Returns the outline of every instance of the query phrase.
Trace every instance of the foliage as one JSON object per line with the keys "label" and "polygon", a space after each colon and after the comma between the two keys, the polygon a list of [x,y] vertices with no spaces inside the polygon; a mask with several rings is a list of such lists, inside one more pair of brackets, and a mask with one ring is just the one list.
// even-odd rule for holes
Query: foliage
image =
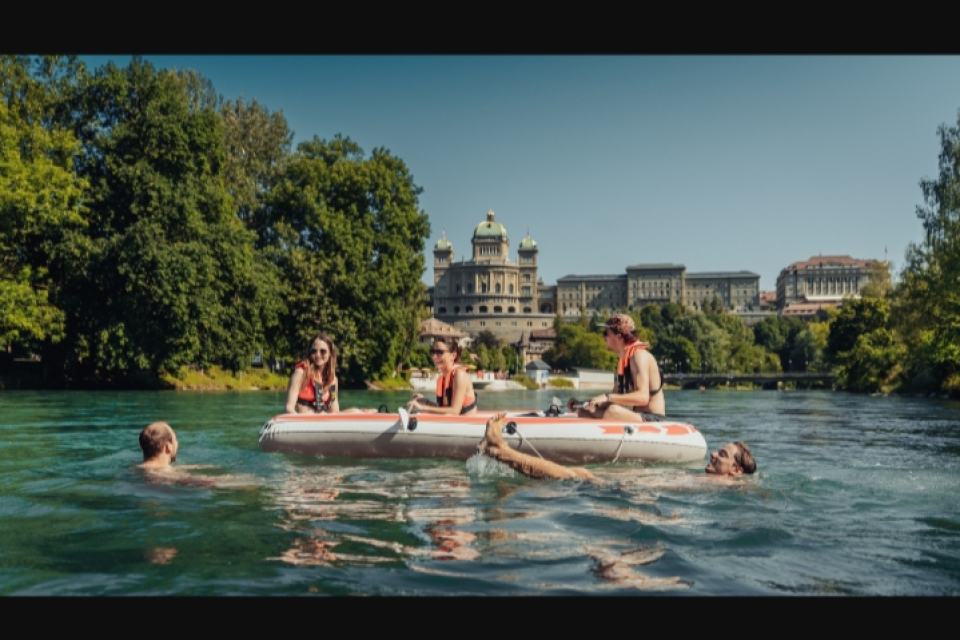
{"label": "foliage", "polygon": [[911,373],[915,375],[927,372],[940,382],[944,390],[952,389],[952,382],[960,373],[960,110],[956,126],[941,125],[937,130],[940,140],[939,173],[938,178],[922,180],[920,184],[924,197],[924,205],[918,207],[916,212],[926,234],[922,243],[909,245],[900,285],[894,296],[895,326],[908,348]]}
{"label": "foliage", "polygon": [[488,349],[499,349],[501,346],[501,341],[493,332],[487,329],[484,329],[479,332],[474,341],[474,346],[477,347],[484,344]]}
{"label": "foliage", "polygon": [[345,384],[356,384],[368,376],[386,377],[402,358],[405,338],[396,328],[408,325],[412,290],[418,289],[424,268],[423,247],[429,228],[426,215],[418,209],[418,188],[404,163],[384,149],[375,149],[369,158],[350,138],[336,137],[332,142],[315,138],[300,145],[271,192],[256,226],[263,249],[281,269],[288,310],[281,315],[280,334],[299,345],[320,328],[332,335],[341,349],[341,378]]}
{"label": "foliage", "polygon": [[539,388],[537,384],[527,376],[523,374],[511,376],[511,380],[520,384],[529,390],[535,390]]}
{"label": "foliage", "polygon": [[574,389],[575,387],[572,381],[565,378],[556,377],[552,377],[548,379],[548,387],[554,389]]}
{"label": "foliage", "polygon": [[110,376],[138,370],[154,372],[173,371],[190,362],[206,367],[216,362],[235,372],[248,368],[253,350],[263,342],[265,327],[275,321],[280,305],[275,267],[260,258],[253,248],[254,237],[233,214],[232,201],[223,184],[222,124],[214,110],[191,101],[177,75],[136,59],[123,70],[111,64],[81,79],[71,95],[74,131],[83,142],[83,153],[77,163],[80,176],[88,181],[86,227],[71,240],[72,250],[56,262],[61,280],[58,299],[69,315],[68,360],[82,359],[86,373]]}
{"label": "foliage", "polygon": [[82,209],[83,193],[86,183],[72,172],[72,160],[80,151],[79,142],[67,130],[47,123],[51,100],[43,85],[31,76],[29,59],[0,57],[0,204],[0,341],[8,347],[13,343],[35,343],[46,340],[59,341],[65,328],[65,313],[50,301],[49,292],[52,283],[48,268],[50,257],[63,234],[83,224]]}
{"label": "foliage", "polygon": [[875,261],[871,266],[867,278],[867,282],[861,290],[861,297],[868,298],[883,298],[889,296],[893,289],[890,265],[889,261]]}

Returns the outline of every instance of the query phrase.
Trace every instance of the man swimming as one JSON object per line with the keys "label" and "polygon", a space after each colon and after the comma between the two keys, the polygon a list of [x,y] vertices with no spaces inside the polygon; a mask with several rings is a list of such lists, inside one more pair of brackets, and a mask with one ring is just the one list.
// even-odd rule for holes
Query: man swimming
{"label": "man swimming", "polygon": [[[487,422],[485,434],[478,447],[480,453],[493,458],[530,477],[557,479],[577,478],[587,480],[598,481],[597,477],[585,468],[575,467],[567,467],[511,449],[504,439],[502,433],[502,422],[507,414],[499,412]],[[705,473],[720,477],[734,477],[745,473],[752,474],[756,472],[756,464],[751,452],[745,443],[738,441],[726,445],[710,455],[710,460],[705,469]]]}
{"label": "man swimming", "polygon": [[172,463],[176,461],[179,444],[175,433],[167,422],[155,422],[146,426],[139,435],[139,444],[143,454],[143,461],[140,466],[145,469],[153,470],[168,469]]}

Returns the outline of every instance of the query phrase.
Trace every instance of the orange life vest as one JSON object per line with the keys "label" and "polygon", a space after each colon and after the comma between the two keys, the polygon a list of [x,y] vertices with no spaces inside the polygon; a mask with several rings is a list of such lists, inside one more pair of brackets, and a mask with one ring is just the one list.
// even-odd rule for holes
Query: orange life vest
{"label": "orange life vest", "polygon": [[[317,400],[317,391],[321,384],[311,380],[306,385],[302,387],[298,395],[297,404],[310,407],[319,412],[329,412],[332,403],[336,396],[336,385],[331,385],[327,391],[322,392],[319,403]],[[306,363],[301,362],[296,365],[296,369],[303,369],[306,376],[308,371]]]}
{"label": "orange life vest", "polygon": [[[452,405],[453,391],[453,378],[459,370],[466,371],[466,367],[459,365],[454,365],[446,376],[442,374],[438,376],[436,389],[437,405],[440,407],[447,407]],[[463,406],[460,413],[462,415],[476,407],[476,396],[465,396]]]}

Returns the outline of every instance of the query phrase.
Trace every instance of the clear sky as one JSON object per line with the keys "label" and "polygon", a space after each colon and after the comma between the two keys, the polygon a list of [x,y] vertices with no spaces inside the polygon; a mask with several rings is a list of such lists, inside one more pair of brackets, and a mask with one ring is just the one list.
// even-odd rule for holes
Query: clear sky
{"label": "clear sky", "polygon": [[[908,242],[919,242],[923,232],[914,210],[923,201],[918,181],[937,175],[939,146],[936,130],[941,123],[955,125],[960,104],[960,56],[159,56],[145,57],[158,67],[194,68],[210,79],[224,97],[253,99],[285,115],[298,141],[342,133],[368,151],[383,146],[405,161],[422,191],[420,205],[432,223],[424,281],[432,284],[432,247],[444,230],[459,257],[469,256],[471,232],[491,208],[508,230],[513,260],[527,229],[539,245],[540,275],[548,285],[567,274],[618,274],[629,264],[660,262],[684,263],[688,271],[748,270],[759,274],[761,289],[773,289],[780,269],[818,254],[848,254],[856,258],[888,258],[900,269]],[[90,66],[100,66],[108,57],[83,56]],[[120,65],[130,57],[110,56]]]}

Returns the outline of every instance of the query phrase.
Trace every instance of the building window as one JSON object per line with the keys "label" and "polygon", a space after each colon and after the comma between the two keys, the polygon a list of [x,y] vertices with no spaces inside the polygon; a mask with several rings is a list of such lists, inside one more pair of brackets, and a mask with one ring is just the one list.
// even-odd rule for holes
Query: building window
{"label": "building window", "polygon": [[547,326],[547,322],[543,321],[545,322],[542,322],[542,326],[545,327]]}
{"label": "building window", "polygon": [[514,292],[514,285],[512,284],[511,283],[508,287],[508,292],[509,294],[513,294]]}
{"label": "building window", "polygon": [[494,312],[497,313],[502,313],[502,307],[500,306],[495,306],[494,308]]}
{"label": "building window", "polygon": [[508,313],[512,313],[511,314],[516,312],[515,307],[512,306],[508,308]]}
{"label": "building window", "polygon": [[488,310],[487,306],[483,305],[479,307],[479,313],[486,313],[489,311]]}
{"label": "building window", "polygon": [[531,313],[531,308],[529,307],[524,307],[523,309],[523,313],[527,314]]}
{"label": "building window", "polygon": [[501,285],[500,283],[496,283],[495,288],[495,293],[500,294],[501,292]]}
{"label": "building window", "polygon": [[467,292],[469,293],[473,293],[474,291],[474,285],[471,283],[467,285]]}
{"label": "building window", "polygon": [[517,326],[517,322],[516,321],[512,321],[514,322],[511,322],[511,326]]}
{"label": "building window", "polygon": [[484,282],[485,283],[481,283],[481,293],[487,293],[488,288],[486,283]]}
{"label": "building window", "polygon": [[497,327],[501,326],[501,322],[500,321],[496,321],[495,323],[495,327],[496,325]]}
{"label": "building window", "polygon": [[446,314],[446,308],[444,307],[440,307],[438,311],[441,314]]}
{"label": "building window", "polygon": [[481,326],[486,326],[485,321],[480,321],[479,324]]}
{"label": "building window", "polygon": [[532,327],[532,321],[528,321],[527,324],[528,327]]}
{"label": "building window", "polygon": [[524,274],[523,279],[524,282],[531,282],[531,275],[529,274]]}
{"label": "building window", "polygon": [[466,306],[465,311],[467,313],[473,313],[473,308],[471,305],[467,305],[469,306]]}
{"label": "building window", "polygon": [[454,312],[455,314],[459,314],[460,310],[459,306],[455,306],[454,308]]}

